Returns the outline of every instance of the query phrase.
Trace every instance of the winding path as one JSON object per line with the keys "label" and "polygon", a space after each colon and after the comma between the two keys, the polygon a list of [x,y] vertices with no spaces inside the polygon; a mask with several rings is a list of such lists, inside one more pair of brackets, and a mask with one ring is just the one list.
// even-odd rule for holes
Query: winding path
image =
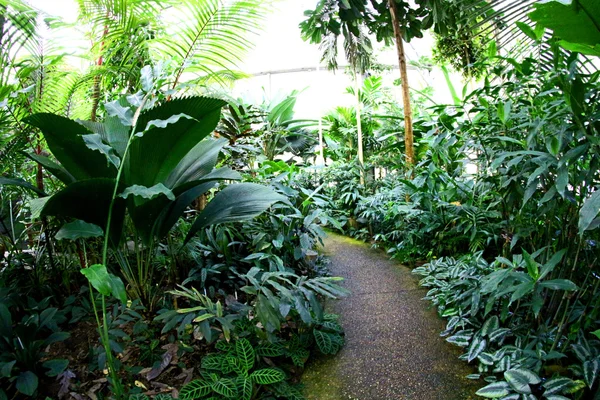
{"label": "winding path", "polygon": [[345,277],[344,286],[352,292],[349,297],[329,305],[331,311],[341,315],[341,322],[346,334],[346,345],[337,356],[318,359],[308,366],[302,378],[305,388],[305,395],[310,400],[340,400],[344,399],[367,400],[457,400],[474,399],[475,384],[464,377],[474,372],[466,363],[457,359],[461,352],[438,335],[445,325],[427,302],[422,300],[426,292],[418,286],[418,280],[408,269],[389,260],[385,253],[372,249],[366,244],[337,235],[330,234],[325,243],[325,250],[331,260],[330,270],[332,275]]}

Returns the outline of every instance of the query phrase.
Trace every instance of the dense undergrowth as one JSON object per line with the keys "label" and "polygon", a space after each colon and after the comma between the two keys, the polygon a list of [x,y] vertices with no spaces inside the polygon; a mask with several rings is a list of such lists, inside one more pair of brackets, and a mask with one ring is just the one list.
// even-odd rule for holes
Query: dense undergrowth
{"label": "dense undergrowth", "polygon": [[[323,118],[324,149],[317,148],[317,122],[293,120],[297,91],[279,100],[251,104],[214,88],[240,76],[230,64],[249,48],[248,32],[259,27],[266,2],[250,1],[79,2],[83,29],[91,40],[89,69],[78,73],[38,33],[42,21],[50,31],[61,27],[22,1],[0,0],[0,157],[0,399],[32,397],[146,399],[302,399],[300,374],[310,356],[337,354],[345,340],[336,316],[325,313],[322,301],[346,296],[338,278],[327,275],[326,261],[316,252],[326,225],[385,248],[392,257],[412,266],[447,325],[442,337],[466,350],[461,357],[478,371],[469,377],[481,381],[480,395],[487,398],[548,400],[600,398],[599,256],[600,76],[595,65],[577,54],[598,55],[599,36],[577,39],[581,32],[563,28],[584,17],[575,6],[592,4],[591,0],[576,1],[564,20],[539,12],[537,27],[519,26],[534,45],[524,47],[529,57],[498,57],[496,43],[484,48],[483,36],[469,44],[482,63],[467,67],[486,77],[480,88],[458,94],[449,83],[455,104],[432,106],[432,88],[413,92],[415,164],[406,161],[404,112],[376,73],[349,90],[362,114],[353,107],[336,107]],[[316,10],[314,39],[339,36],[343,21],[349,52],[371,49],[361,29],[374,29],[390,41],[387,14],[376,14],[361,1],[331,1]],[[425,16],[447,2],[430,0],[417,9],[400,1],[415,37],[436,19],[462,21],[464,9],[454,3],[441,14]],[[457,26],[450,29],[455,37],[438,50],[459,51],[464,33]],[[168,8],[182,22],[173,28],[160,14]],[[337,12],[342,22],[319,23]],[[317,166],[321,150],[328,166]],[[387,10],[387,2],[376,2],[377,10]],[[487,26],[481,14],[476,32]],[[538,10],[562,7],[553,3]]]}
{"label": "dense undergrowth", "polygon": [[386,249],[391,257],[414,266],[423,286],[429,289],[426,297],[448,321],[443,337],[466,350],[461,358],[475,366],[479,372],[469,377],[490,383],[477,393],[488,398],[523,399],[597,398],[600,372],[598,310],[598,218],[598,142],[598,73],[582,73],[576,56],[567,56],[555,46],[551,66],[529,57],[520,62],[509,58],[496,73],[498,78],[471,92],[459,105],[434,108],[417,121],[421,136],[417,143],[418,163],[407,175],[389,167],[394,153],[388,150],[388,163],[381,163],[381,153],[366,164],[367,176],[387,168],[386,177],[360,184],[360,167],[335,162],[322,177],[327,193],[334,199],[332,213],[347,222],[348,233]]}
{"label": "dense undergrowth", "polygon": [[[322,225],[338,225],[319,208],[329,200],[297,183],[298,169],[272,157],[302,144],[302,133],[282,124],[293,117],[294,94],[278,103],[252,106],[254,113],[240,116],[235,100],[221,119],[222,100],[198,96],[170,98],[174,93],[161,90],[159,68],[143,68],[144,83],[139,92],[105,103],[103,122],[78,121],[48,113],[34,114],[23,122],[40,129],[52,156],[27,155],[44,166],[55,188],[42,190],[19,177],[2,178],[2,266],[0,300],[0,398],[80,395],[121,398],[240,399],[303,399],[298,381],[310,354],[336,354],[345,342],[336,316],[324,312],[322,300],[346,296],[338,278],[327,276],[324,259],[315,251],[323,236]],[[222,137],[210,136],[219,123]],[[244,139],[248,142],[237,152],[236,141]],[[254,130],[243,128],[251,123],[261,127]],[[248,172],[257,158],[261,166]]]}

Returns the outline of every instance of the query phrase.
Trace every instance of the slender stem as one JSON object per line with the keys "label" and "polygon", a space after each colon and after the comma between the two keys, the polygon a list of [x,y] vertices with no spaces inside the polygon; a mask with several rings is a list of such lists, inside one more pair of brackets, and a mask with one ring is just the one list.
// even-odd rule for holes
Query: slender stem
{"label": "slender stem", "polygon": [[[135,132],[139,116],[147,101],[149,94],[147,94],[138,108],[132,121],[132,130],[116,176],[114,189],[109,207],[106,228],[104,237],[104,241],[102,257],[102,265],[107,266],[108,247],[113,208],[118,193],[120,180],[129,148],[135,137]],[[113,362],[112,353],[110,347],[106,309],[106,296],[102,295],[102,306],[103,322],[101,325],[96,308],[94,303],[94,308],[99,329],[101,330],[101,340],[106,353],[106,362],[112,380],[111,385],[113,391],[118,400],[123,397],[123,389],[116,372]]]}
{"label": "slender stem", "polygon": [[119,167],[115,181],[115,184],[111,201],[109,206],[108,215],[103,248],[102,263],[106,266],[108,250],[109,235],[115,199],[116,199],[118,192],[120,179],[123,171],[126,158],[131,144],[135,136],[135,132],[139,116],[147,101],[149,94],[147,94],[142,101],[141,105],[137,109],[132,122],[132,128],[130,136]]}

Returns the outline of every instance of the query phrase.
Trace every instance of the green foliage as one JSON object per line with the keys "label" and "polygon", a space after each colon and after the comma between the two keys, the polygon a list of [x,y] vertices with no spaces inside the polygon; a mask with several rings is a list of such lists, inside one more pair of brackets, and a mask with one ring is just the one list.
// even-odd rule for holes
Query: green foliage
{"label": "green foliage", "polygon": [[[527,264],[531,262],[531,257],[517,257],[518,263],[512,262],[509,270],[501,265],[509,260],[499,260],[490,266],[479,256],[458,260],[443,258],[415,269],[414,273],[423,276],[421,284],[429,289],[426,298],[438,307],[440,315],[449,319],[444,335],[449,335],[447,341],[465,348],[466,352],[461,358],[478,365],[479,374],[484,375],[490,384],[479,390],[476,394],[488,398],[503,398],[512,394],[529,394],[543,385],[538,375],[544,364],[564,358],[565,354],[555,351],[552,345],[552,329],[542,326],[530,331],[523,325],[529,312],[537,316],[543,308],[543,299],[550,297],[541,290],[571,290],[571,285],[529,285],[524,271],[519,273],[518,269],[528,270],[527,276],[535,271]],[[570,384],[545,393],[555,395],[571,393],[581,389],[573,380],[567,379]],[[546,277],[549,270],[554,267],[562,255],[542,268],[542,275]],[[596,379],[592,366],[588,364],[588,375],[592,381]],[[503,374],[504,381],[496,381],[495,374]]]}
{"label": "green foliage", "polygon": [[[216,126],[223,103],[219,100],[197,97],[170,101],[141,113],[131,133],[135,136],[127,154],[114,146],[129,141],[128,126],[132,124],[133,110],[131,105],[114,107],[107,110],[112,116],[102,125],[80,124],[61,117],[41,114],[29,118],[28,122],[42,130],[50,148],[61,163],[78,181],[52,196],[42,211],[42,215],[58,215],[79,217],[87,222],[105,225],[108,209],[109,197],[97,200],[103,193],[110,194],[108,187],[114,186],[115,164],[107,163],[114,157],[119,165],[123,161],[123,179],[119,182],[121,195],[126,200],[130,193],[135,196],[127,201],[127,207],[138,233],[147,244],[155,237],[163,237],[176,221],[176,213],[191,202],[185,194],[192,190],[197,197],[199,188],[208,189],[219,180],[235,178],[225,170],[212,172],[218,150],[218,140],[211,146],[201,142]],[[85,142],[85,137],[109,130],[108,126],[118,126],[117,130],[112,127],[112,136],[100,139],[111,155],[107,158]],[[76,212],[72,207],[71,196],[77,196],[78,201],[97,201],[96,207]],[[113,225],[118,233],[123,223],[122,211],[113,215]],[[99,178],[106,182],[107,189],[99,189]],[[152,165],[141,162],[152,154]],[[255,215],[262,207],[254,207],[249,215]],[[175,113],[191,117],[173,119]],[[244,219],[245,213],[241,210],[235,217]],[[266,204],[270,205],[268,197],[261,193]],[[59,126],[63,133],[59,136],[55,134]],[[119,237],[117,232],[113,238],[117,244]],[[213,210],[213,223],[218,221]],[[165,129],[169,129],[169,135],[162,134]],[[164,125],[155,121],[165,121]],[[60,198],[60,202],[52,198]]]}
{"label": "green foliage", "polygon": [[600,16],[600,8],[597,2],[590,0],[573,0],[568,3],[564,3],[559,1],[552,1],[535,5],[535,10],[529,14],[530,18],[541,26],[551,29],[556,37],[560,39],[559,44],[564,48],[568,50],[588,55],[600,56],[600,26],[598,23]]}
{"label": "green foliage", "polygon": [[[94,49],[84,57],[93,61],[90,71],[68,72],[48,39],[42,45],[36,34],[38,14],[17,0],[0,6],[0,41],[6,50],[0,57],[0,155],[12,157],[3,169],[16,178],[0,177],[0,282],[32,295],[29,302],[47,292],[53,295],[52,305],[65,304],[52,318],[48,300],[35,311],[13,303],[0,311],[2,319],[0,336],[19,351],[14,335],[22,324],[35,339],[30,344],[25,333],[17,332],[31,356],[27,364],[11,358],[17,350],[0,348],[1,395],[51,395],[43,374],[59,380],[61,395],[84,387],[86,379],[104,378],[108,369],[108,388],[92,388],[98,397],[146,399],[136,375],[144,367],[153,366],[146,379],[159,375],[177,353],[177,367],[187,367],[182,353],[196,351],[195,339],[229,357],[227,370],[210,368],[210,360],[203,361],[202,382],[196,389],[213,398],[303,398],[287,379],[309,359],[312,348],[331,353],[342,345],[342,331],[331,316],[323,315],[321,300],[346,294],[334,278],[320,276],[316,247],[323,235],[320,224],[338,224],[318,208],[326,199],[316,191],[306,189],[296,183],[297,167],[273,159],[284,151],[307,157],[315,141],[303,130],[315,121],[293,121],[297,91],[279,101],[262,104],[254,117],[232,104],[222,122],[224,138],[211,137],[221,117],[222,100],[196,95],[208,92],[204,84],[236,78],[231,62],[249,47],[249,30],[257,29],[265,4],[253,1],[119,2],[80,2],[80,21]],[[93,315],[98,323],[102,346],[90,346],[87,370],[80,374],[69,371],[66,359],[47,359],[45,352],[50,342],[67,338],[57,327],[68,318],[86,328]],[[262,281],[254,289],[266,297],[271,290],[279,303],[277,326],[267,329],[249,318],[271,306],[246,291],[249,271]],[[249,158],[242,155],[246,129],[256,128],[254,118],[262,123],[251,135]],[[62,301],[68,291],[80,289],[91,298]],[[164,6],[180,23],[167,28],[161,14]],[[314,336],[325,335],[338,347],[318,347]],[[51,35],[61,23],[44,19]],[[171,62],[143,66],[168,55]],[[250,172],[245,177],[223,165]],[[225,187],[225,183],[243,179],[250,181]],[[23,55],[18,46],[26,46],[32,54]],[[260,161],[260,170],[254,172],[254,157]],[[165,307],[152,323],[156,307]],[[107,238],[104,249],[99,238]],[[261,278],[274,272],[272,279]],[[26,158],[18,152],[27,149]]]}
{"label": "green foliage", "polygon": [[[327,168],[320,182],[333,200],[326,205],[331,215],[344,216],[347,232],[371,242],[403,262],[420,265],[414,272],[423,276],[422,285],[428,288],[427,298],[448,321],[443,337],[464,349],[461,359],[475,365],[479,372],[469,377],[490,383],[477,393],[487,398],[591,398],[597,391],[597,365],[594,340],[589,339],[597,329],[598,282],[593,271],[598,255],[598,177],[595,173],[600,162],[597,144],[599,110],[597,105],[598,73],[587,74],[574,55],[566,54],[551,41],[552,64],[532,59],[503,59],[511,68],[495,67],[494,72],[501,80],[486,79],[483,87],[456,97],[454,106],[435,106],[414,125],[422,132],[416,143],[417,166],[406,176],[398,166],[373,157],[373,174],[360,186],[357,171],[346,161]],[[543,29],[520,27],[541,44]],[[317,343],[330,344],[319,333]]]}
{"label": "green foliage", "polygon": [[[47,359],[46,351],[48,347],[55,343],[63,341],[69,338],[70,334],[59,329],[58,324],[64,322],[66,318],[63,313],[56,308],[48,306],[49,298],[37,304],[30,299],[28,309],[23,311],[23,315],[17,311],[17,307],[6,298],[2,298],[0,304],[0,381],[7,394],[33,396],[38,393],[39,377],[44,374],[50,377],[55,377],[63,372],[67,368],[69,361],[65,359]],[[22,316],[21,321],[17,318]]]}
{"label": "green foliage", "polygon": [[257,354],[250,342],[243,338],[231,343],[223,342],[219,347],[220,353],[205,356],[202,360],[202,367],[206,372],[202,374],[203,379],[194,380],[182,388],[180,392],[180,399],[196,399],[209,398],[216,395],[221,398],[229,398],[249,400],[254,398],[259,391],[260,386],[264,386],[264,390],[271,390],[286,379],[286,375],[281,370],[273,368],[258,368]]}
{"label": "green foliage", "polygon": [[111,295],[118,299],[123,303],[127,303],[127,297],[124,284],[119,277],[109,273],[104,265],[100,264],[96,264],[80,270],[81,272],[95,289],[104,296],[109,296]]}

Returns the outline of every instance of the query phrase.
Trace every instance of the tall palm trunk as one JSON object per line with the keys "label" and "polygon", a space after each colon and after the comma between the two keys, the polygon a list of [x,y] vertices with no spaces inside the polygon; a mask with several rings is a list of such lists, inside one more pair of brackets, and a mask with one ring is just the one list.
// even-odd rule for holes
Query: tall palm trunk
{"label": "tall palm trunk", "polygon": [[359,93],[359,89],[358,74],[355,69],[354,77],[356,104],[357,133],[358,151],[358,157],[361,170],[360,171],[360,181],[361,185],[365,185],[364,168],[363,140],[362,130],[361,111],[361,105]]}
{"label": "tall palm trunk", "polygon": [[414,154],[413,123],[412,125],[412,109],[410,101],[406,56],[404,51],[403,40],[403,33],[399,24],[397,16],[397,6],[394,0],[388,0],[395,37],[396,44],[401,78],[401,84],[403,96],[403,102],[405,125],[405,151],[407,166],[409,169],[413,166],[415,161]]}
{"label": "tall palm trunk", "polygon": [[[98,73],[94,78],[94,81],[92,93],[92,105],[91,120],[96,122],[97,116],[97,111],[99,106],[101,93],[100,94],[101,77]],[[105,39],[109,33],[107,24],[104,27],[100,49],[100,55],[96,63],[99,68],[103,65],[103,55],[105,43]],[[108,18],[110,14],[107,11],[106,17]]]}

